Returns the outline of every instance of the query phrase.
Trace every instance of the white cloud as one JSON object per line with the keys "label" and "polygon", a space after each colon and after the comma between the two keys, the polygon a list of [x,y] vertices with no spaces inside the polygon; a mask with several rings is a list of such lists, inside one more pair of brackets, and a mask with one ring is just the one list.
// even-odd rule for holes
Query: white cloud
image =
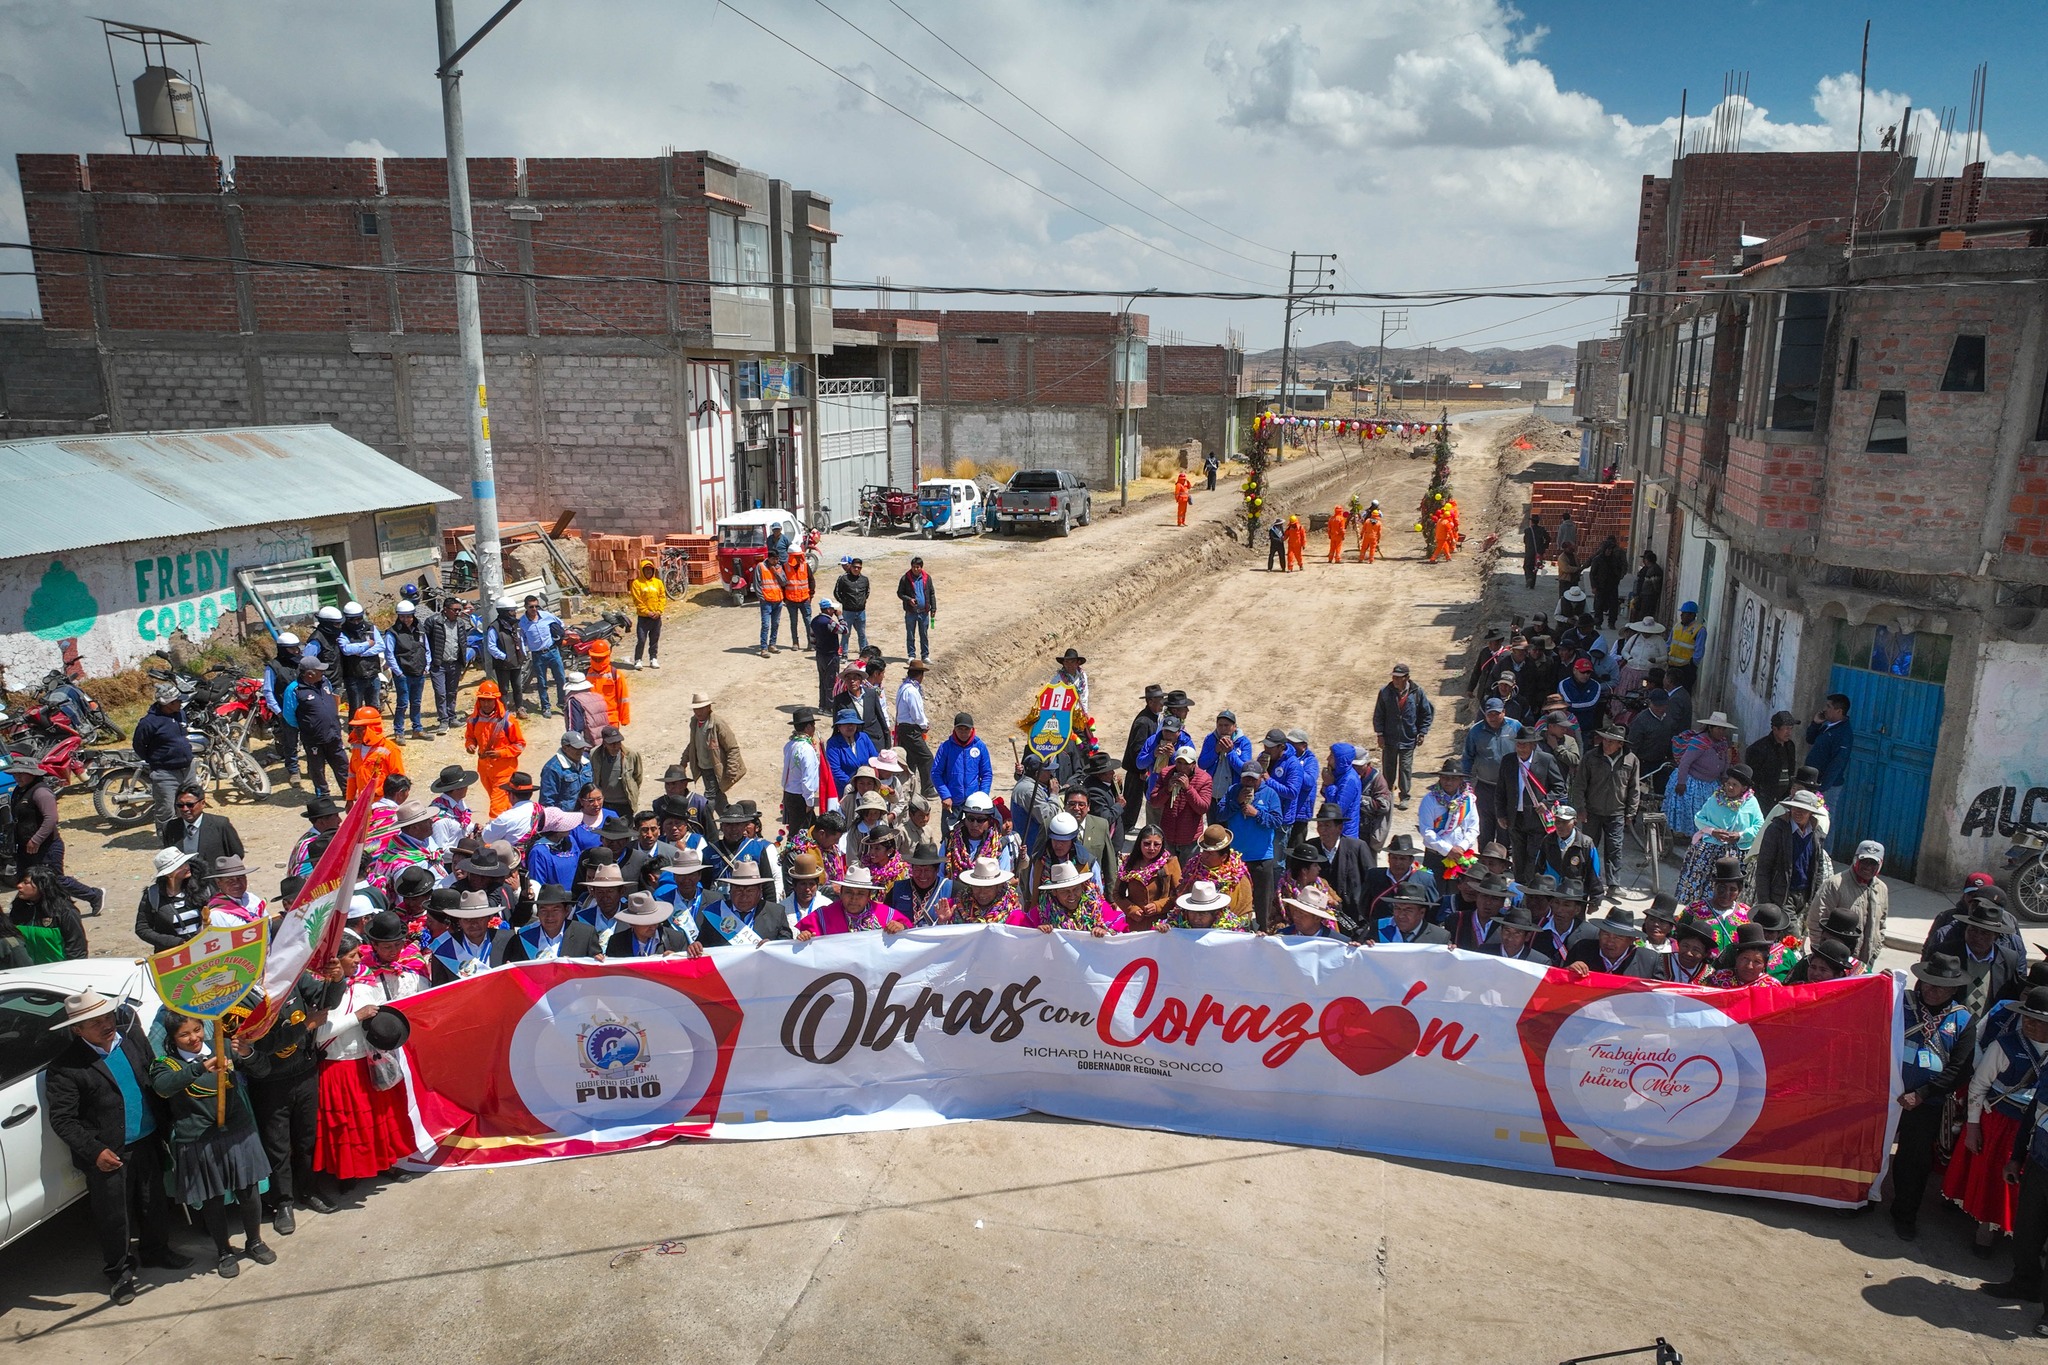
{"label": "white cloud", "polygon": [[[469,141],[474,155],[652,155],[664,147],[709,147],[834,199],[838,278],[1109,288],[1277,286],[1290,249],[1338,252],[1348,281],[1388,289],[1601,276],[1631,266],[1639,176],[1667,167],[1677,120],[1636,124],[1607,112],[1593,94],[1562,88],[1541,57],[1547,34],[1501,0],[1378,0],[1368,6],[1273,0],[1252,10],[1230,0],[905,3],[994,77],[981,76],[888,7],[847,7],[861,25],[996,118],[1172,225],[1135,210],[1052,165],[803,0],[733,0],[769,28],[817,55],[821,69],[708,0],[617,0],[601,8],[521,7],[462,63]],[[276,7],[231,0],[186,0],[177,25],[205,39],[215,127],[225,154],[438,156],[442,149],[431,9],[417,0],[360,0],[348,6]],[[14,152],[123,150],[100,38],[83,0],[0,6],[0,156],[0,235],[23,232]],[[1807,110],[1745,109],[1744,147],[1760,151],[1853,147],[1855,80],[1827,73]],[[1235,322],[1257,346],[1277,342],[1278,303],[1146,304],[1158,325],[1201,338]],[[1415,311],[1408,336],[1424,341],[1532,311],[1532,303],[1503,301]],[[1119,165],[1260,248],[1193,219],[1109,167],[1001,93],[996,81],[1018,91]],[[882,107],[833,72],[842,72],[1006,168],[1009,177]],[[1867,98],[1868,145],[1898,117],[1909,95],[1880,89]],[[1375,316],[1351,312],[1312,320],[1309,340],[1376,331]],[[1597,300],[1502,330],[1504,335],[1608,316]],[[2048,175],[2041,159],[1993,147],[1993,173]],[[32,306],[32,285],[0,277],[0,310]],[[1036,184],[1085,211],[1067,210],[1031,188]]]}

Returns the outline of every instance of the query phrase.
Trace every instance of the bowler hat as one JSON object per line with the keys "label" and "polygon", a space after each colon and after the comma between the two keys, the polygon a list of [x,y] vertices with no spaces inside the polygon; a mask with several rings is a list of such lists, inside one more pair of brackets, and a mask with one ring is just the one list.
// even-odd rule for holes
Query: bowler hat
{"label": "bowler hat", "polygon": [[1384,851],[1389,856],[1399,855],[1411,858],[1418,857],[1420,852],[1412,835],[1404,833],[1394,836],[1388,843]]}
{"label": "bowler hat", "polygon": [[1912,974],[1922,983],[1937,987],[1960,988],[1970,983],[1970,975],[1959,957],[1953,954],[1935,953],[1911,967]]}
{"label": "bowler hat", "polygon": [[1715,882],[1733,882],[1740,883],[1746,879],[1741,860],[1735,857],[1725,857],[1717,860],[1712,866],[1711,880]]}
{"label": "bowler hat", "polygon": [[1845,974],[1856,964],[1853,952],[1849,945],[1837,938],[1823,938],[1810,952],[1808,960],[1820,959],[1829,962]]}
{"label": "bowler hat", "polygon": [[397,1010],[388,1006],[381,1006],[361,1027],[366,1042],[375,1050],[385,1052],[394,1051],[404,1045],[410,1036],[410,1021]]}
{"label": "bowler hat", "polygon": [[303,816],[308,822],[336,816],[342,812],[330,796],[318,795],[309,800],[303,809]]}
{"label": "bowler hat", "polygon": [[537,790],[537,785],[532,777],[524,772],[516,772],[509,781],[503,784],[501,789],[513,795],[529,794]]}
{"label": "bowler hat", "polygon": [[434,794],[444,794],[467,787],[477,781],[479,773],[464,768],[459,764],[451,764],[444,767],[430,787],[430,792]]}
{"label": "bowler hat", "polygon": [[1328,822],[1339,823],[1345,822],[1347,817],[1343,808],[1335,802],[1323,801],[1317,809],[1315,818],[1318,823]]}

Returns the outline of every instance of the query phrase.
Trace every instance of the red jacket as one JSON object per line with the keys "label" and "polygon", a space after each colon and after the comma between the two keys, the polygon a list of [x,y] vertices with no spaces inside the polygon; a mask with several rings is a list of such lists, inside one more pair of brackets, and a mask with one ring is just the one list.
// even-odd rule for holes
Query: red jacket
{"label": "red jacket", "polygon": [[1152,791],[1163,835],[1169,845],[1185,845],[1199,840],[1207,823],[1213,797],[1211,775],[1199,768],[1191,769],[1184,777],[1171,768],[1155,778]]}

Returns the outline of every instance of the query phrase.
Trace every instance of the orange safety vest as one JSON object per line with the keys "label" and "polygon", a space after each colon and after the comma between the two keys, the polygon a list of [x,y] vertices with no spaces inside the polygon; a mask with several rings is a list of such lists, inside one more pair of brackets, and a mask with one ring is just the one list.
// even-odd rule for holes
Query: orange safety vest
{"label": "orange safety vest", "polygon": [[780,604],[783,600],[783,590],[775,575],[775,566],[765,558],[760,563],[758,574],[760,598],[763,602]]}
{"label": "orange safety vest", "polygon": [[785,564],[785,572],[787,580],[786,600],[795,603],[807,603],[811,595],[810,579],[807,561],[801,552],[791,550]]}

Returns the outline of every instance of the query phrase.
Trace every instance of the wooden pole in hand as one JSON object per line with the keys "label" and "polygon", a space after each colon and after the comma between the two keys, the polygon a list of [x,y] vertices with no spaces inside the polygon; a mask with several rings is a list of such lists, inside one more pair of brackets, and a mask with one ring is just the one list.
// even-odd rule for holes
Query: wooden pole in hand
{"label": "wooden pole in hand", "polygon": [[225,1127],[226,1096],[229,1072],[232,1068],[232,1063],[223,1041],[220,1021],[216,1018],[212,1023],[213,1045],[216,1056],[227,1064],[227,1069],[216,1073],[216,1127]]}

